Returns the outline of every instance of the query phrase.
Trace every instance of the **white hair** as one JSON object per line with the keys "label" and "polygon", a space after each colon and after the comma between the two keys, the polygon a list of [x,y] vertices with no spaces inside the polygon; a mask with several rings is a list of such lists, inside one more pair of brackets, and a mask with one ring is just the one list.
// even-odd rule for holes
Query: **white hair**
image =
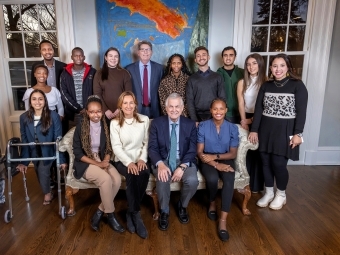
{"label": "white hair", "polygon": [[178,99],[179,97],[181,104],[182,107],[184,104],[183,98],[177,93],[172,93],[166,98],[165,105],[167,108],[169,99]]}

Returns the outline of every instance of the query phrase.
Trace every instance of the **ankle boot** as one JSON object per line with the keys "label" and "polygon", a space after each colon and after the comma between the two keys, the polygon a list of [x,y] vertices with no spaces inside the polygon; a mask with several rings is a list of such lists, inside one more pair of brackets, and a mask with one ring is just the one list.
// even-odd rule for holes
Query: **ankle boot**
{"label": "ankle boot", "polygon": [[284,189],[283,191],[278,189],[277,190],[274,200],[270,203],[269,208],[273,209],[274,210],[280,210],[286,203],[286,195]]}
{"label": "ankle boot", "polygon": [[132,213],[128,211],[127,210],[126,216],[127,224],[127,228],[130,233],[135,233],[135,227],[132,220]]}
{"label": "ankle boot", "polygon": [[136,211],[131,214],[132,216],[132,220],[135,227],[135,228],[137,235],[144,239],[146,239],[148,235],[147,229],[146,228],[141,217],[141,215],[139,211]]}
{"label": "ankle boot", "polygon": [[257,206],[262,207],[267,207],[270,202],[274,199],[274,191],[273,187],[265,187],[265,194],[261,199],[256,202]]}
{"label": "ankle boot", "polygon": [[91,225],[92,229],[96,230],[94,231],[99,231],[100,225],[100,221],[104,213],[104,212],[99,209],[97,209],[97,210],[93,216],[91,220]]}
{"label": "ankle boot", "polygon": [[108,225],[114,230],[120,233],[123,233],[125,230],[121,224],[120,226],[120,224],[115,217],[114,213],[107,213]]}

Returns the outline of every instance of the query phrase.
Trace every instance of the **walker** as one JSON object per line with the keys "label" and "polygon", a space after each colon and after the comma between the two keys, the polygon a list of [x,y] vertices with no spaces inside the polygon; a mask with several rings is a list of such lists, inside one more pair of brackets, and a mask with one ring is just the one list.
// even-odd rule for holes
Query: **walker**
{"label": "walker", "polygon": [[[59,143],[62,137],[58,137],[56,142],[45,142],[37,143],[33,142],[29,143],[12,143],[12,139],[8,140],[7,148],[8,178],[8,192],[9,210],[5,211],[4,219],[6,223],[9,223],[13,217],[12,200],[12,189],[11,185],[12,181],[11,168],[10,163],[13,162],[29,161],[42,160],[56,160],[57,168],[57,174],[58,192],[59,214],[63,220],[66,218],[66,210],[65,206],[62,206],[61,197],[60,169],[59,154]],[[11,153],[10,146],[31,146],[33,145],[56,145],[56,152],[55,156],[51,157],[29,158],[24,158],[11,159]],[[25,200],[28,202],[30,199],[28,195],[26,181],[26,176],[23,172],[23,178],[25,193]]]}

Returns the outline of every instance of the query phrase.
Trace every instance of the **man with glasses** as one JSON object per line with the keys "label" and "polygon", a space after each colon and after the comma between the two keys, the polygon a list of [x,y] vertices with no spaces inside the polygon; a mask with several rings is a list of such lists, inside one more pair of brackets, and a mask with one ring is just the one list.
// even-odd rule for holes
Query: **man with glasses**
{"label": "man with glasses", "polygon": [[160,106],[158,94],[158,90],[163,73],[163,66],[155,62],[150,60],[152,55],[152,44],[148,41],[142,41],[138,43],[138,56],[139,60],[133,63],[128,65],[126,68],[129,72],[131,74],[133,91],[137,99],[138,103],[138,112],[151,118],[155,118],[160,116]]}

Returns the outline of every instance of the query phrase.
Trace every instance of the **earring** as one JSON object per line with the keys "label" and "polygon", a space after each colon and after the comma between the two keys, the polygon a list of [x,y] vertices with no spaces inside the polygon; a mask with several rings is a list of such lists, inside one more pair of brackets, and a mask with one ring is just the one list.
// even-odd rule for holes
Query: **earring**
{"label": "earring", "polygon": [[287,77],[289,77],[289,73],[287,71],[286,76]]}
{"label": "earring", "polygon": [[271,72],[270,79],[273,79],[273,74]]}

